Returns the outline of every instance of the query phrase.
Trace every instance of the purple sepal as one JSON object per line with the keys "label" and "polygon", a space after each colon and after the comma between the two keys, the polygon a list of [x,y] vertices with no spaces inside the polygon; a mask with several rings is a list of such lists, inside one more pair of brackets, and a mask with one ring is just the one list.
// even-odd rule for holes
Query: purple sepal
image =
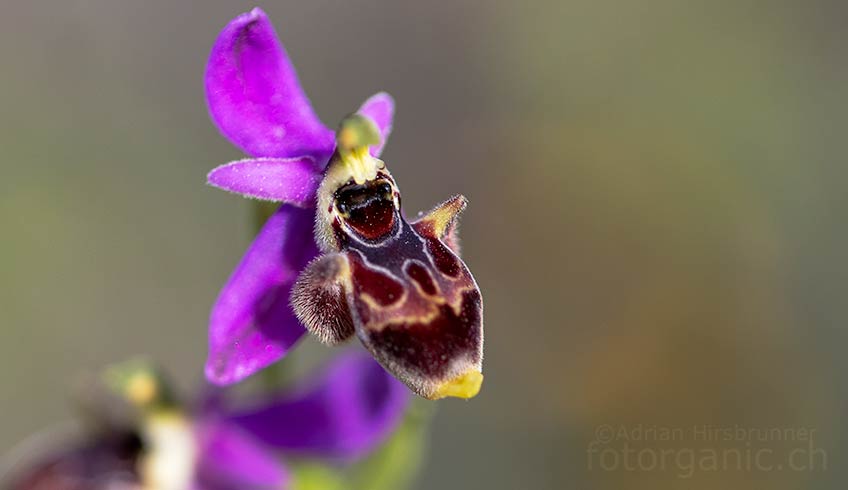
{"label": "purple sepal", "polygon": [[253,156],[286,158],[310,154],[320,161],[331,153],[334,145],[333,132],[324,126],[314,112],[299,82],[295,71],[266,14],[258,7],[237,17],[224,28],[213,46],[207,66],[205,82],[208,107],[213,120],[223,134],[246,153]]}
{"label": "purple sepal", "polygon": [[199,457],[195,471],[195,490],[285,490],[289,488],[290,475],[267,448],[261,445],[253,438],[232,425],[213,421],[205,421],[197,426]]}
{"label": "purple sepal", "polygon": [[336,359],[319,378],[265,404],[232,415],[230,420],[270,446],[299,455],[324,457],[348,462],[362,456],[371,450],[389,434],[401,421],[410,397],[408,389],[387,372],[363,351],[347,352]]}
{"label": "purple sepal", "polygon": [[207,175],[207,182],[215,187],[251,198],[288,203],[301,207],[312,207],[315,203],[315,194],[321,179],[321,170],[312,157],[284,159],[265,158],[238,160],[215,168]]}
{"label": "purple sepal", "polygon": [[220,292],[211,312],[209,338],[210,349],[205,371],[208,379],[215,384],[224,385],[237,382],[283,357],[305,332],[289,305],[290,290],[299,272],[318,252],[312,236],[314,211],[283,205],[265,224]]}

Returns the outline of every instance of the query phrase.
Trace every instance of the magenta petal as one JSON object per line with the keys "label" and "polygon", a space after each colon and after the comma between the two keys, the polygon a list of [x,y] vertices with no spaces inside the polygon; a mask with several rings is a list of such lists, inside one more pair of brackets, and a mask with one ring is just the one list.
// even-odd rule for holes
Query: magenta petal
{"label": "magenta petal", "polygon": [[310,157],[282,159],[267,158],[239,160],[215,168],[207,176],[208,183],[216,187],[251,198],[289,203],[301,207],[310,207],[314,205],[316,191],[320,182],[322,174],[314,159]]}
{"label": "magenta petal", "polygon": [[199,455],[196,470],[196,488],[204,490],[283,490],[289,487],[290,476],[274,455],[251,437],[236,427],[222,423],[208,421],[198,425],[197,432]]}
{"label": "magenta petal", "polygon": [[315,114],[299,82],[295,71],[266,14],[258,7],[237,17],[226,26],[215,42],[207,66],[205,81],[207,100],[212,118],[223,134],[250,156],[285,157],[312,155],[320,160],[332,152],[334,140],[332,132],[324,126]]}
{"label": "magenta petal", "polygon": [[336,359],[317,381],[303,386],[264,405],[233,415],[230,420],[269,445],[301,455],[320,456],[348,461],[362,456],[372,449],[397,427],[402,418],[410,397],[409,390],[381,367],[371,356],[361,351],[345,353]]}
{"label": "magenta petal", "polygon": [[379,129],[381,134],[381,141],[379,145],[371,148],[371,153],[377,157],[381,154],[384,147],[391,132],[394,112],[394,100],[387,92],[381,92],[372,96],[367,100],[363,104],[358,111],[358,113],[366,116],[373,120]]}
{"label": "magenta petal", "polygon": [[266,223],[221,291],[211,312],[209,337],[210,351],[206,366],[206,376],[211,382],[222,385],[239,381],[283,357],[303,334],[305,330],[294,315],[289,305],[289,292],[299,272],[318,252],[312,236],[314,211],[283,205]]}

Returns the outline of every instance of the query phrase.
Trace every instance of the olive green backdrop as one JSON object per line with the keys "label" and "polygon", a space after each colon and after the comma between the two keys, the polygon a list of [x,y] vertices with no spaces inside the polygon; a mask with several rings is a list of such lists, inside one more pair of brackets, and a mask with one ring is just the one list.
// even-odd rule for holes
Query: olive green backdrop
{"label": "olive green backdrop", "polygon": [[[463,253],[483,289],[486,306],[486,382],[478,399],[440,402],[420,489],[711,488],[842,488],[846,481],[846,312],[848,65],[847,5],[837,1],[540,1],[348,2],[320,0],[264,2],[320,116],[331,126],[373,92],[387,89],[397,100],[395,130],[384,156],[401,186],[408,215],[461,191],[471,200],[462,222]],[[208,51],[222,25],[253,2],[68,0],[60,2],[2,2],[0,14],[0,452],[40,427],[71,417],[69,397],[78,374],[141,352],[162,360],[186,391],[198,383],[206,351],[206,316],[214,296],[249,241],[248,204],[203,185],[206,171],[241,155],[215,130],[206,113],[201,80]],[[692,426],[718,427],[814,429],[814,469],[703,467],[688,473],[686,459],[667,459],[664,469],[649,459],[669,451],[770,449],[780,462],[799,441],[701,441]],[[640,428],[681,428],[684,438],[668,442],[653,434],[633,441]],[[626,441],[647,456],[625,468]],[[595,444],[607,426],[627,431],[608,443]]]}

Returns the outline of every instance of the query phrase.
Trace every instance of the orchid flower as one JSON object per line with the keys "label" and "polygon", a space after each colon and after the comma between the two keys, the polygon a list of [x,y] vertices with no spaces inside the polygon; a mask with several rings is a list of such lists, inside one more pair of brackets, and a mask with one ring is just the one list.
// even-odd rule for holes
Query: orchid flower
{"label": "orchid flower", "polygon": [[[267,221],[222,289],[210,315],[209,355],[205,372],[210,381],[223,385],[239,381],[282,358],[306,331],[294,314],[289,304],[290,291],[299,273],[318,253],[313,237],[315,195],[323,170],[335,147],[334,132],[323,125],[315,114],[298,81],[295,71],[266,14],[259,7],[232,20],[220,34],[213,47],[206,71],[206,94],[211,117],[223,134],[252,158],[236,161],[213,170],[207,178],[211,185],[254,198],[285,203]],[[391,130],[395,102],[387,93],[379,93],[366,100],[358,112],[375,122],[382,136],[382,143],[371,149],[378,156]]]}
{"label": "orchid flower", "polygon": [[211,313],[207,379],[221,385],[235,383],[282,358],[308,329],[326,344],[338,344],[356,335],[379,363],[421,397],[432,399],[447,397],[471,398],[479,392],[482,381],[483,334],[482,297],[474,277],[459,255],[456,220],[468,201],[458,194],[412,223],[401,212],[400,192],[385,163],[378,158],[390,132],[395,103],[385,92],[372,96],[333,133],[316,116],[266,15],[257,8],[230,21],[215,42],[206,72],[206,92],[212,119],[224,135],[251,157],[215,168],[208,176],[209,184],[250,198],[283,203],[262,228],[221,291]]}
{"label": "orchid flower", "polygon": [[339,357],[320,375],[278,396],[271,396],[248,408],[228,409],[220,402],[205,403],[193,410],[183,407],[167,394],[158,375],[145,364],[131,363],[117,367],[119,374],[112,373],[121,392],[141,412],[137,422],[119,427],[106,426],[87,439],[76,439],[72,444],[49,448],[46,455],[26,462],[28,467],[15,471],[11,481],[1,482],[14,490],[142,490],[285,490],[291,488],[291,474],[277,455],[286,455],[339,463],[349,463],[363,457],[384,440],[399,424],[409,400],[408,391],[363,352],[354,352]]}

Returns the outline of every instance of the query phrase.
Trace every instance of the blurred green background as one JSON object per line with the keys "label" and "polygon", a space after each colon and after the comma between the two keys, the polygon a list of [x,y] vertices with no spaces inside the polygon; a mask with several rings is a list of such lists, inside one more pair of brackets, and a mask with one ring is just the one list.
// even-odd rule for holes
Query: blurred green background
{"label": "blurred green background", "polygon": [[[331,126],[373,92],[387,89],[397,100],[395,130],[384,156],[404,191],[405,209],[411,215],[461,191],[471,200],[462,222],[463,254],[482,287],[486,303],[486,383],[478,399],[440,402],[419,489],[706,488],[843,488],[846,482],[848,386],[845,381],[846,311],[848,62],[848,5],[838,1],[564,1],[346,2],[259,2],[270,15],[321,118]],[[206,351],[206,318],[212,300],[249,241],[248,203],[203,185],[207,170],[240,156],[208,120],[202,86],[203,69],[213,40],[227,20],[254,6],[254,2],[69,0],[61,2],[1,2],[0,24],[0,453],[40,427],[68,418],[71,388],[79,373],[143,352],[161,359],[187,391],[198,383]],[[827,454],[826,466],[803,471],[708,469],[682,479],[676,469],[602,469],[587,449],[600,426],[815,428],[815,445]],[[688,439],[671,444],[678,449],[727,445]],[[784,442],[756,442],[784,455]],[[661,445],[648,439],[633,444],[655,450]]]}

